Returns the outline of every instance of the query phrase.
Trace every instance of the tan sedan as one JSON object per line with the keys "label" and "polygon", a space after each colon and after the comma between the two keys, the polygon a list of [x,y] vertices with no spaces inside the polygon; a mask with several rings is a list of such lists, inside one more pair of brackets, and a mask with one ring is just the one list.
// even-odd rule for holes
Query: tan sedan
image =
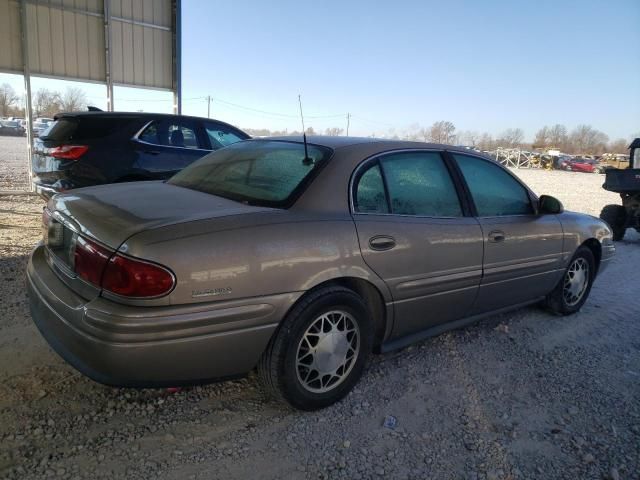
{"label": "tan sedan", "polygon": [[43,214],[44,241],[33,251],[28,268],[28,284],[33,320],[54,349],[73,366],[96,381],[111,385],[145,387],[191,384],[242,375],[255,368],[267,389],[296,407],[309,410],[324,407],[346,395],[359,379],[371,352],[387,352],[497,312],[541,302],[558,315],[577,312],[586,300],[597,273],[605,267],[614,253],[609,226],[594,217],[564,211],[559,201],[547,195],[539,198],[507,170],[489,159],[469,151],[441,145],[343,137],[312,137],[307,142],[289,137],[243,141],[206,156],[165,182],[139,182],[86,188],[53,197]]}

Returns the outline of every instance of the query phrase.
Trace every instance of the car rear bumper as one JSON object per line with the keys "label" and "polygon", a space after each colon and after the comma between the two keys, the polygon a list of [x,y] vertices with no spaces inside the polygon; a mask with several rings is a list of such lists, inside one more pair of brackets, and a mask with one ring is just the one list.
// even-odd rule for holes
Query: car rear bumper
{"label": "car rear bumper", "polygon": [[291,304],[298,298],[299,294],[283,294],[237,301],[227,301],[176,307],[139,307],[117,304],[101,297],[88,301],[74,293],[50,268],[45,259],[44,247],[39,246],[32,253],[27,272],[30,308],[34,322],[46,340],[58,354],[80,372],[96,381],[107,385],[133,387],[156,387],[195,384],[237,376],[247,373],[256,365],[278,324]]}

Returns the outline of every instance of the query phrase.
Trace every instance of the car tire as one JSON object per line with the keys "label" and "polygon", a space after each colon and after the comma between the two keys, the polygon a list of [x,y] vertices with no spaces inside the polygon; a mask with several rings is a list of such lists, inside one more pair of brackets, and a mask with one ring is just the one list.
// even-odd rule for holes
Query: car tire
{"label": "car tire", "polygon": [[602,172],[602,171],[599,167],[595,167],[597,168],[594,168],[593,173],[597,174],[601,174]]}
{"label": "car tire", "polygon": [[342,287],[336,286],[322,288],[309,294],[296,304],[282,322],[262,356],[257,367],[259,379],[265,390],[275,398],[286,402],[297,409],[311,411],[326,407],[345,397],[360,378],[372,349],[374,328],[371,315],[362,298],[353,291]]}
{"label": "car tire", "polygon": [[624,237],[626,230],[626,208],[620,205],[606,205],[602,210],[600,214],[600,219],[606,222],[612,230],[614,241],[621,241]]}
{"label": "car tire", "polygon": [[585,246],[581,246],[577,250],[566,269],[557,285],[554,289],[546,298],[544,303],[548,310],[559,315],[569,315],[578,312],[588,298],[595,277],[596,269],[595,259],[591,250]]}

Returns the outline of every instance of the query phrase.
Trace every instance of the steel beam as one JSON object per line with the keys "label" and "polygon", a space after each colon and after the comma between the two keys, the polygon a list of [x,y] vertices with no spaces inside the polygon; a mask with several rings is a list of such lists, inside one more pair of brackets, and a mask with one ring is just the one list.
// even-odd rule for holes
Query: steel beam
{"label": "steel beam", "polygon": [[31,84],[31,77],[29,59],[29,54],[27,28],[27,4],[26,0],[20,0],[21,35],[22,56],[23,64],[23,74],[25,86],[25,117],[27,129],[27,145],[28,177],[28,190],[34,191],[33,178],[33,167],[32,163],[33,141],[33,116],[32,107]]}

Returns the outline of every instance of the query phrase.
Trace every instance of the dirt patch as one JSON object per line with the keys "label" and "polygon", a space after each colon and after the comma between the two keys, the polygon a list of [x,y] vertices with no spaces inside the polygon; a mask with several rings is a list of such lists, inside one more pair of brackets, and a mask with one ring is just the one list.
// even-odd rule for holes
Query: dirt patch
{"label": "dirt patch", "polygon": [[[358,386],[343,402],[317,413],[299,413],[265,399],[254,378],[186,389],[172,395],[164,390],[132,390],[103,387],[79,375],[52,352],[31,323],[24,291],[24,269],[29,251],[39,238],[41,201],[32,197],[0,197],[0,477],[15,479],[44,478],[350,478],[449,478],[472,479],[558,478],[640,479],[640,307],[636,301],[639,293],[640,238],[634,231],[617,246],[617,257],[597,281],[584,308],[575,316],[560,318],[531,307],[491,318],[467,328],[445,334],[395,353],[375,357]],[[570,209],[597,215],[602,206],[619,198],[601,190],[602,175],[521,170],[517,173],[539,193],[555,194]],[[395,430],[382,426],[389,415],[398,420]]]}

